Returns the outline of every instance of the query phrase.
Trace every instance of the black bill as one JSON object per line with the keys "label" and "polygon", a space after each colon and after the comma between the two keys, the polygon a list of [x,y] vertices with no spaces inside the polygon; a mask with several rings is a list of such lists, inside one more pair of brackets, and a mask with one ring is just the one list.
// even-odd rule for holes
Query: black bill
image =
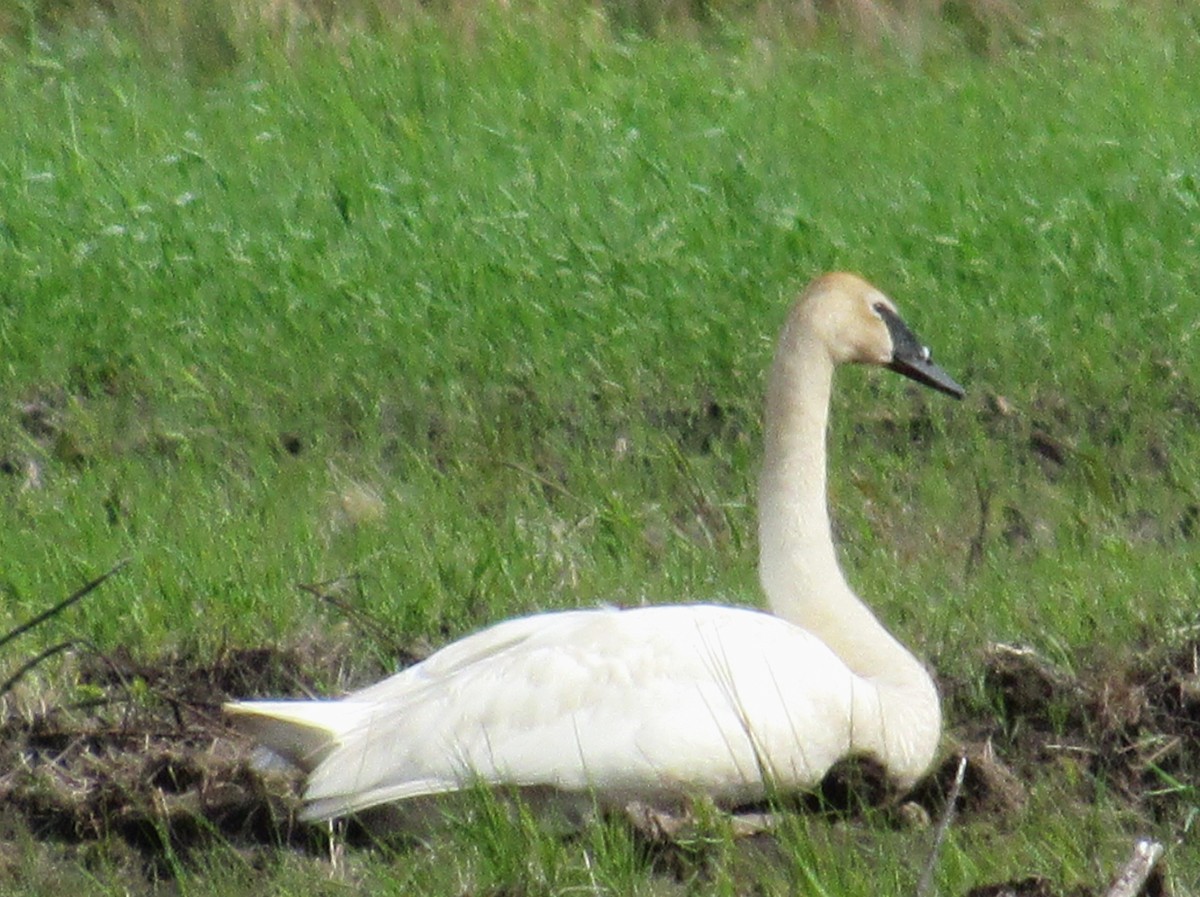
{"label": "black bill", "polygon": [[961,400],[966,391],[939,366],[933,362],[929,348],[922,344],[898,315],[886,306],[878,303],[875,308],[887,326],[893,342],[893,357],[891,363],[887,365],[890,369],[925,385]]}

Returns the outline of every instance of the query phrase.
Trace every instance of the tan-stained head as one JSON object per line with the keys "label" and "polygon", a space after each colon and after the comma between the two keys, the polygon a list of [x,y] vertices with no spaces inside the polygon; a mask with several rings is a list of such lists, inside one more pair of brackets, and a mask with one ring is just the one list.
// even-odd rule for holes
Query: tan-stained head
{"label": "tan-stained head", "polygon": [[855,274],[834,271],[816,278],[805,288],[793,311],[793,316],[804,321],[810,333],[816,336],[828,350],[834,364],[855,363],[888,365],[893,359],[893,342],[888,327],[878,309],[882,306],[895,314],[895,306],[890,299],[870,283]]}
{"label": "tan-stained head", "polygon": [[932,388],[957,398],[963,397],[964,389],[933,361],[929,348],[921,343],[900,317],[895,305],[885,294],[859,276],[842,271],[819,276],[807,286],[793,307],[780,342],[780,357],[785,358],[792,353],[825,352],[832,365],[855,363],[883,366]]}

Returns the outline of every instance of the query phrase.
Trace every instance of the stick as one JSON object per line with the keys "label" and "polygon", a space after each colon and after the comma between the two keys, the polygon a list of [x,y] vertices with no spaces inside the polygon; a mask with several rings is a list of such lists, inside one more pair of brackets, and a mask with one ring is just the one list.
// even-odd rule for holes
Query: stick
{"label": "stick", "polygon": [[983,483],[982,479],[977,474],[975,482],[980,514],[978,530],[970,543],[966,566],[966,575],[973,574],[983,560],[990,516],[991,501],[993,489]]}
{"label": "stick", "polygon": [[75,640],[70,640],[58,644],[44,650],[34,657],[23,664],[7,679],[0,686],[0,697],[8,693],[23,676],[43,661],[55,655],[71,648],[79,643]]}
{"label": "stick", "polygon": [[361,609],[338,597],[329,586],[335,586],[348,579],[360,583],[361,574],[354,573],[347,576],[315,584],[298,583],[297,587],[329,605],[355,623],[360,631],[367,632],[383,644],[392,644],[398,641],[397,629],[380,618]]}
{"label": "stick", "polygon": [[535,480],[545,487],[578,504],[586,505],[586,503],[561,484],[555,482],[526,466],[513,461],[501,460],[500,463]]}
{"label": "stick", "polygon": [[1144,838],[1135,843],[1132,856],[1105,893],[1104,897],[1137,897],[1142,891],[1163,853],[1164,849],[1160,843]]}
{"label": "stick", "polygon": [[960,759],[944,812],[936,830],[930,855],[918,882],[915,897],[927,897],[932,888],[934,873],[943,843],[956,813],[956,805],[964,780],[968,761],[965,753]]}
{"label": "stick", "polygon": [[0,638],[0,648],[21,635],[60,613],[83,598],[126,566],[131,561],[127,558],[120,561],[105,573],[83,586],[63,601],[15,628]]}

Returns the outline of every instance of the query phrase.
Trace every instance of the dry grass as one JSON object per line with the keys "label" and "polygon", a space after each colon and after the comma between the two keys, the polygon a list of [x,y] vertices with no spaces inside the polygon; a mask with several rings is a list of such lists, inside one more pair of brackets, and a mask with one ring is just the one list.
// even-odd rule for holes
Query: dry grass
{"label": "dry grass", "polygon": [[[1046,5],[1012,0],[581,0],[554,8],[535,0],[262,0],[256,3],[189,4],[178,0],[59,0],[47,3],[0,8],[0,34],[18,42],[31,43],[40,30],[103,25],[119,33],[136,35],[141,44],[194,68],[224,69],[264,42],[287,51],[304,36],[316,34],[340,41],[355,33],[403,30],[422,18],[441,18],[470,41],[481,24],[500,14],[536,17],[550,27],[577,28],[580,21],[592,21],[611,33],[697,36],[725,24],[743,25],[777,39],[808,41],[833,33],[876,49],[891,48],[910,54],[948,39],[979,54],[992,54],[1029,38],[1036,23],[1048,15]],[[1059,13],[1087,16],[1086,4],[1062,4]]]}

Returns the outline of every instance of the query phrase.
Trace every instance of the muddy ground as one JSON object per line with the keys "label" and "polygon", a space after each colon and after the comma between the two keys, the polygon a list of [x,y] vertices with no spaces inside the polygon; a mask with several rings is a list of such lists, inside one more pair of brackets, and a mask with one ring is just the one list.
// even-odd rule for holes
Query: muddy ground
{"label": "muddy ground", "polygon": [[[344,678],[345,646],[313,643],[293,647],[231,650],[205,661],[175,656],[149,661],[74,647],[67,656],[58,692],[31,677],[6,684],[0,705],[0,879],[19,874],[20,854],[31,842],[83,863],[97,850],[148,883],[169,878],[176,863],[219,841],[253,858],[282,849],[318,854],[329,846],[320,832],[296,822],[298,781],[280,773],[262,774],[250,762],[251,746],[222,722],[219,705],[230,698],[315,692],[314,683]],[[1050,767],[1070,770],[1074,797],[1084,804],[1098,781],[1147,821],[1176,819],[1190,789],[1168,787],[1167,782],[1194,782],[1200,771],[1200,639],[1168,652],[1148,653],[1128,669],[1085,678],[1071,677],[1025,649],[996,645],[980,659],[995,715],[957,718],[965,683],[941,681],[949,718],[945,760],[894,817],[941,819],[960,752],[969,759],[958,819],[1019,813],[1027,798],[1025,784]],[[976,897],[999,894],[1086,897],[1091,892],[1032,877],[975,889]],[[844,776],[834,775],[819,800],[808,801],[805,812],[847,812]],[[1142,893],[1163,893],[1162,877],[1155,877]],[[383,670],[358,670],[364,682]]]}

